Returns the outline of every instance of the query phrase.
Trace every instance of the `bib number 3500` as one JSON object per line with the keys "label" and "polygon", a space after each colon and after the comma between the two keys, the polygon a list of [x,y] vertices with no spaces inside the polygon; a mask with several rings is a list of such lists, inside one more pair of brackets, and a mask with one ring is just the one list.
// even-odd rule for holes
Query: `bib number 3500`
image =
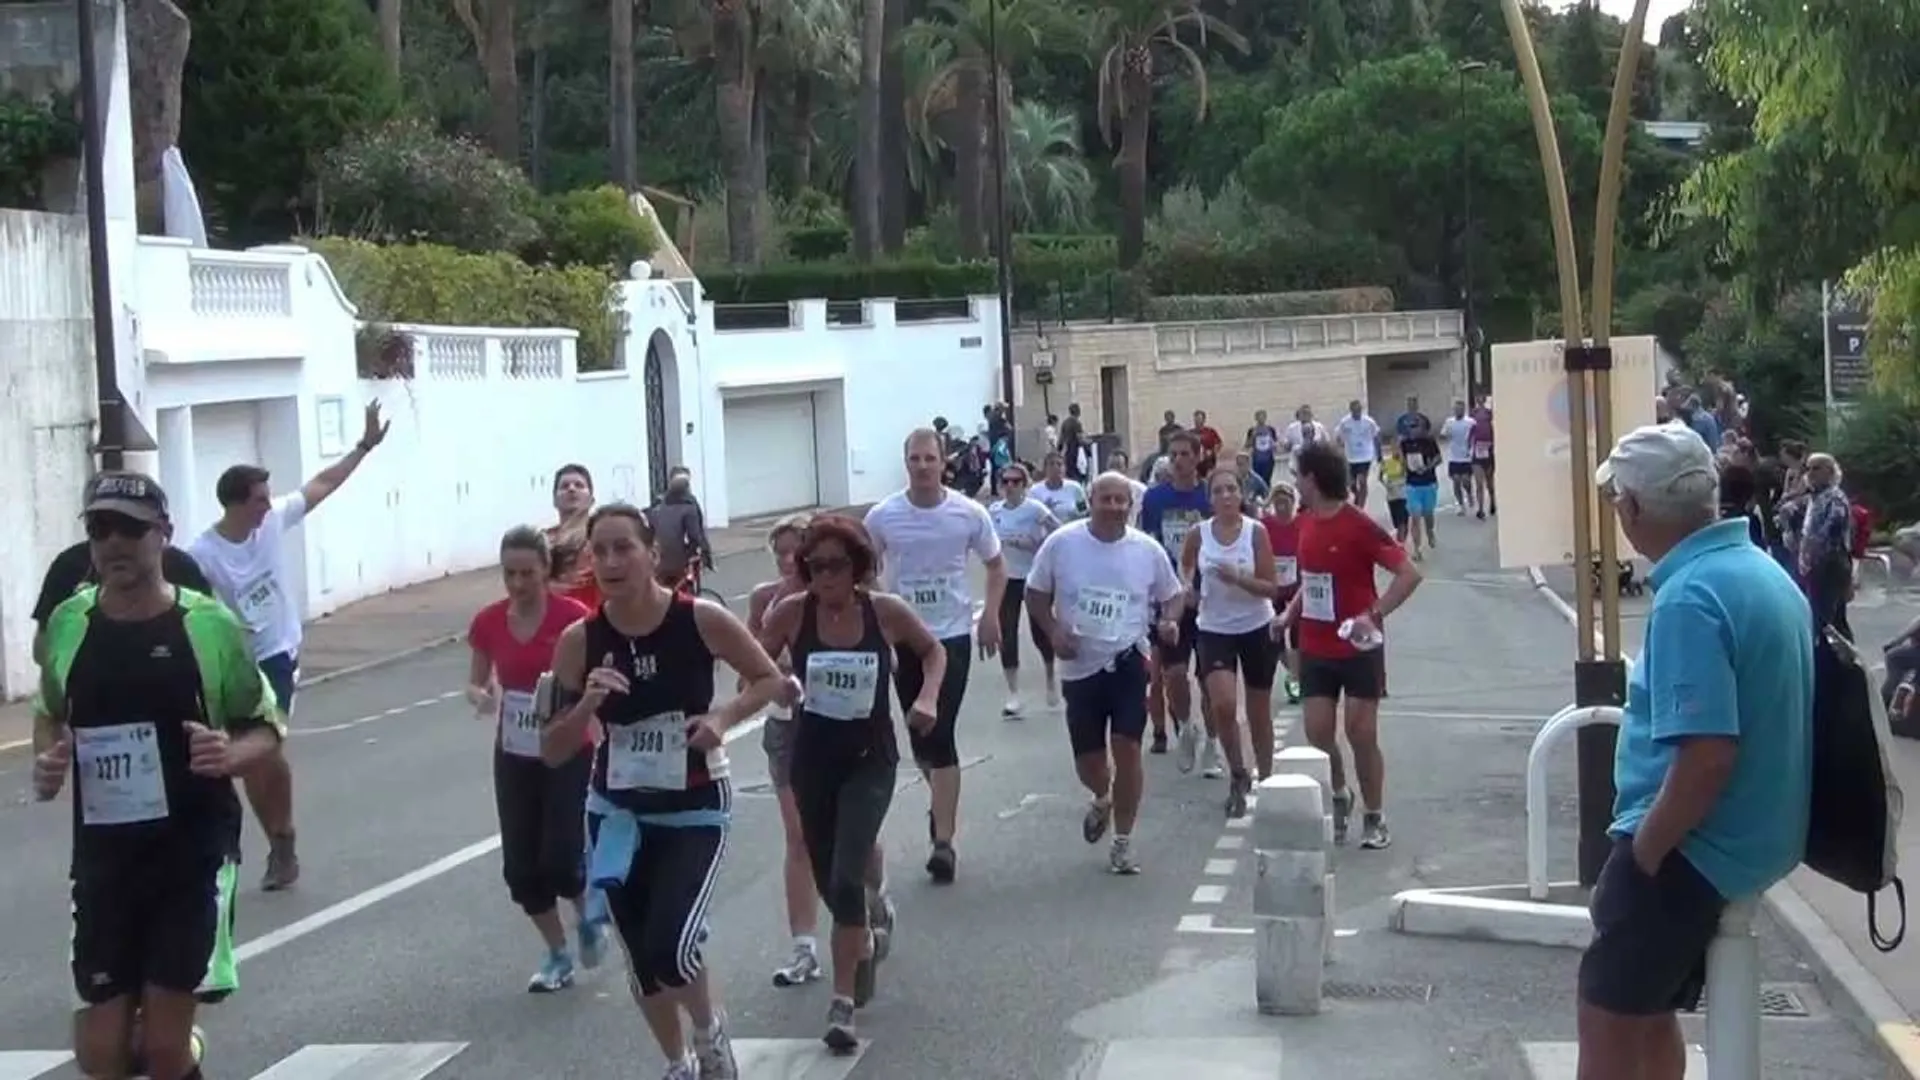
{"label": "bib number 3500", "polygon": [[673,712],[649,717],[630,725],[610,726],[607,731],[607,785],[612,790],[686,790],[689,782],[688,773],[687,719],[683,713]]}

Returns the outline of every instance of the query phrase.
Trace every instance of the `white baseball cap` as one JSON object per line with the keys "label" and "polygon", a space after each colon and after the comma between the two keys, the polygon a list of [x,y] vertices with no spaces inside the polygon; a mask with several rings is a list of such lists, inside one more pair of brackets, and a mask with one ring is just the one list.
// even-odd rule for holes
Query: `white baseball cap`
{"label": "white baseball cap", "polygon": [[1657,498],[1695,496],[1713,488],[1719,482],[1714,454],[1698,434],[1686,425],[1646,425],[1624,435],[1594,473],[1595,484],[1603,490],[1620,491]]}

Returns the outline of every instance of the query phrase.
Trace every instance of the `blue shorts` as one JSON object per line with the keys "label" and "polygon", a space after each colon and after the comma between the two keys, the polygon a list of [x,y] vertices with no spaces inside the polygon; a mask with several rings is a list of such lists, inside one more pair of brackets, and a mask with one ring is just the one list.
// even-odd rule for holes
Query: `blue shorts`
{"label": "blue shorts", "polygon": [[1415,517],[1432,516],[1437,509],[1438,485],[1417,486],[1409,484],[1405,490],[1408,513]]}
{"label": "blue shorts", "polygon": [[298,678],[298,657],[292,653],[284,652],[258,660],[258,667],[267,680],[277,699],[282,715],[291,718]]}

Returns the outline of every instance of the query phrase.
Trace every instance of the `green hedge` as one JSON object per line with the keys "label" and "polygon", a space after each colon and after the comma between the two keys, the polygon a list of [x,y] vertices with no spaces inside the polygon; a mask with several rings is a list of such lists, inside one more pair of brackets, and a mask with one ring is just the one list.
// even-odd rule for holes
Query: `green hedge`
{"label": "green hedge", "polygon": [[995,266],[991,263],[939,263],[925,259],[865,264],[831,262],[778,265],[757,270],[707,274],[700,279],[707,299],[717,304],[781,303],[804,299],[853,300],[872,298],[920,299],[988,294],[996,292]]}
{"label": "green hedge", "polygon": [[615,185],[558,193],[543,200],[535,213],[542,235],[526,252],[528,261],[563,266],[593,266],[622,277],[633,262],[650,258],[662,242],[652,221],[634,210],[627,194]]}
{"label": "green hedge", "polygon": [[1371,313],[1394,310],[1394,295],[1389,289],[1370,287],[1284,293],[1263,293],[1217,296],[1154,296],[1145,301],[1145,318],[1158,322],[1186,322],[1239,319],[1280,318],[1319,315]]}
{"label": "green hedge", "polygon": [[580,332],[577,355],[579,370],[605,370],[613,368],[617,327],[613,306],[615,279],[605,271],[590,267],[535,267],[508,253],[467,254],[445,246],[426,244],[378,245],[364,241],[330,237],[302,241],[325,258],[364,322],[500,328],[571,328]]}

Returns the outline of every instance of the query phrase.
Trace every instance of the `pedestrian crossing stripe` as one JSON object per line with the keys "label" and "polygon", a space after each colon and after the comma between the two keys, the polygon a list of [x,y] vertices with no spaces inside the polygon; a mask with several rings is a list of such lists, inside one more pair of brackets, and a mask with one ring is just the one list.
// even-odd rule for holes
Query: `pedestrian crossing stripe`
{"label": "pedestrian crossing stripe", "polygon": [[[1578,1073],[1578,1042],[1528,1042],[1522,1046],[1532,1080],[1576,1080]],[[1708,1066],[1705,1054],[1699,1046],[1690,1044],[1687,1048],[1685,1075],[1689,1077],[1708,1077]]]}
{"label": "pedestrian crossing stripe", "polygon": [[[340,1044],[308,1044],[255,1076],[251,1080],[427,1080],[463,1052],[470,1043]],[[742,1076],[774,1080],[846,1080],[863,1057],[868,1044],[864,1041],[856,1052],[846,1055],[829,1054],[818,1039],[742,1039],[732,1041]],[[0,1080],[39,1080],[73,1061],[70,1051],[0,1051]]]}
{"label": "pedestrian crossing stripe", "polygon": [[1152,1038],[1112,1040],[1094,1048],[1074,1075],[1089,1080],[1151,1080],[1191,1072],[1195,1062],[1204,1062],[1207,1080],[1274,1080],[1282,1075],[1282,1040],[1277,1037],[1228,1037],[1224,1038]]}

